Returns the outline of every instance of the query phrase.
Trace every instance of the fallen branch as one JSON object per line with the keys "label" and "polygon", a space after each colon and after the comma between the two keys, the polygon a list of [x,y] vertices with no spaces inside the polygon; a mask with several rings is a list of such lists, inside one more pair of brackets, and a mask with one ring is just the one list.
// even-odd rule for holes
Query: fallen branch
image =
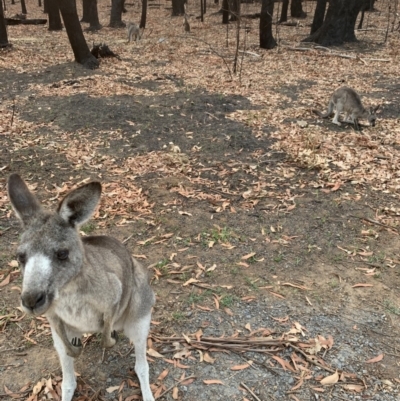
{"label": "fallen branch", "polygon": [[248,391],[257,401],[261,401],[259,397],[257,397],[253,391],[245,384],[242,382],[239,384]]}

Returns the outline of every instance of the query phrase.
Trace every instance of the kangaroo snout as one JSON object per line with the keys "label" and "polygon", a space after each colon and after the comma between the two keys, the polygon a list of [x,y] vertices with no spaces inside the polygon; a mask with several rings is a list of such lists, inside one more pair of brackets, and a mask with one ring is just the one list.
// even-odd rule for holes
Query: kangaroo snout
{"label": "kangaroo snout", "polygon": [[28,312],[32,314],[37,314],[34,312],[39,310],[45,305],[47,297],[45,292],[41,291],[39,292],[26,292],[21,295],[21,299],[22,305]]}

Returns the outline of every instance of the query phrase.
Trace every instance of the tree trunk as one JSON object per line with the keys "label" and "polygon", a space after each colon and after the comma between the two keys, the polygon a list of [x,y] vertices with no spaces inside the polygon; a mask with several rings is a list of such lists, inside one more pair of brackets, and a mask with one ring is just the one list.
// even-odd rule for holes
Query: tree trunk
{"label": "tree trunk", "polygon": [[58,2],[54,0],[50,0],[48,4],[48,25],[49,23],[48,30],[51,31],[57,31],[62,30],[63,26],[61,20],[59,7]]}
{"label": "tree trunk", "polygon": [[4,2],[0,1],[0,48],[4,48],[9,46],[7,31],[6,25],[5,23],[3,7],[3,3]]}
{"label": "tree trunk", "polygon": [[232,21],[236,21],[239,19],[240,15],[240,0],[232,0],[230,10],[231,16],[230,20]]}
{"label": "tree trunk", "polygon": [[140,23],[139,27],[143,29],[145,29],[146,25],[147,11],[147,0],[142,0],[142,10]]}
{"label": "tree trunk", "polygon": [[222,24],[229,24],[229,1],[227,0],[222,0]]}
{"label": "tree trunk", "polygon": [[204,4],[203,0],[200,0],[200,21],[203,22],[204,22]]}
{"label": "tree trunk", "polygon": [[346,42],[356,41],[355,30],[354,31],[357,16],[360,11],[370,0],[330,0],[325,19],[321,27],[314,33],[304,40],[306,42],[314,42],[324,46],[340,45]]}
{"label": "tree trunk", "polygon": [[46,14],[48,13],[49,3],[50,0],[44,0],[44,8],[43,13],[47,13]]}
{"label": "tree trunk", "polygon": [[203,0],[203,6],[204,4],[203,8],[204,14],[206,14],[207,8],[207,4],[206,6],[207,0]]}
{"label": "tree trunk", "polygon": [[184,5],[185,5],[186,0],[172,0],[172,16],[175,16],[184,15],[185,11]]}
{"label": "tree trunk", "polygon": [[27,14],[27,12],[25,0],[21,0],[21,13],[23,14]]}
{"label": "tree trunk", "polygon": [[289,0],[283,0],[282,5],[281,16],[279,22],[279,23],[286,22],[287,20],[287,16],[288,10]]}
{"label": "tree trunk", "polygon": [[291,0],[291,17],[298,18],[306,18],[307,14],[303,11],[302,6],[302,0]]}
{"label": "tree trunk", "polygon": [[272,34],[272,21],[274,5],[274,0],[262,0],[261,12],[260,19],[260,26],[259,30],[260,34],[260,47],[266,49],[270,49],[274,48],[277,44]]}
{"label": "tree trunk", "polygon": [[86,68],[94,69],[99,66],[98,60],[91,54],[83,34],[76,8],[75,0],[57,0],[71,46],[75,57],[75,61],[81,64]]}
{"label": "tree trunk", "polygon": [[122,13],[124,6],[124,0],[112,0],[112,5],[111,10],[110,21],[109,26],[115,28],[124,27],[125,25],[122,21]]}
{"label": "tree trunk", "polygon": [[310,34],[312,34],[318,30],[322,25],[324,20],[325,12],[326,8],[327,0],[317,0],[317,2],[315,12],[313,19],[311,30]]}
{"label": "tree trunk", "polygon": [[92,31],[101,30],[102,26],[99,21],[98,13],[97,0],[86,0],[89,4],[88,8],[89,18],[89,24],[90,22],[89,30]]}
{"label": "tree trunk", "polygon": [[89,23],[90,21],[90,0],[82,0],[82,10],[83,12],[82,17],[80,21],[81,22]]}
{"label": "tree trunk", "polygon": [[42,4],[41,0],[38,0],[38,7],[41,7],[42,5]]}

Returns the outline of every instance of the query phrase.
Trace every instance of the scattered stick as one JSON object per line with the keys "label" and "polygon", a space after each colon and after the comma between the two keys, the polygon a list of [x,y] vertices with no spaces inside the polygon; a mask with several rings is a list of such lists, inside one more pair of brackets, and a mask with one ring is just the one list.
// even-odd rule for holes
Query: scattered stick
{"label": "scattered stick", "polygon": [[354,215],[349,215],[352,217],[367,221],[373,224],[381,226],[395,231],[398,232],[396,228],[377,221],[366,217],[362,217]]}
{"label": "scattered stick", "polygon": [[248,391],[257,401],[261,401],[260,398],[255,395],[255,394],[245,383],[241,382],[240,385]]}
{"label": "scattered stick", "polygon": [[157,399],[162,397],[167,393],[173,389],[175,387],[181,383],[187,380],[192,379],[196,379],[197,377],[193,375],[188,377],[187,377],[179,381],[170,387],[154,399]]}

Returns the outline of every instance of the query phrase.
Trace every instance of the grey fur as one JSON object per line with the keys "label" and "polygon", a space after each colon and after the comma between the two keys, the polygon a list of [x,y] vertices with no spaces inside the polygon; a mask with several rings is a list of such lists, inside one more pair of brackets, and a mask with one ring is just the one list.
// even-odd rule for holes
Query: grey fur
{"label": "grey fur", "polygon": [[76,385],[72,358],[79,356],[83,349],[81,339],[83,333],[102,332],[102,347],[112,347],[116,341],[116,334],[113,330],[123,330],[135,344],[136,362],[135,369],[139,378],[144,401],[154,401],[149,384],[148,365],[146,359],[146,341],[149,329],[152,307],[155,301],[153,292],[148,282],[147,270],[132,257],[121,242],[109,236],[91,236],[80,238],[78,231],[80,225],[89,219],[97,206],[101,192],[101,185],[97,182],[91,182],[72,191],[61,201],[57,211],[51,212],[44,210],[35,196],[30,191],[19,175],[13,173],[8,180],[8,190],[11,203],[24,228],[18,251],[23,277],[21,300],[24,311],[36,315],[45,314],[51,326],[54,343],[60,358],[63,373],[62,396],[64,401],[71,401]]}
{"label": "grey fur", "polygon": [[130,43],[132,39],[132,37],[135,37],[135,41],[138,41],[140,38],[140,28],[137,24],[130,22],[129,22],[126,27],[127,27],[128,39],[128,43]]}
{"label": "grey fur", "polygon": [[345,86],[336,90],[332,95],[329,102],[327,111],[324,114],[316,110],[315,111],[320,117],[325,118],[330,117],[335,109],[335,114],[333,120],[334,123],[340,126],[341,124],[338,119],[340,114],[344,113],[345,117],[343,121],[347,123],[353,123],[356,129],[359,129],[358,119],[362,118],[367,119],[370,125],[371,126],[375,126],[376,118],[376,112],[379,108],[379,105],[374,108],[366,109],[363,107],[359,94],[353,89]]}

